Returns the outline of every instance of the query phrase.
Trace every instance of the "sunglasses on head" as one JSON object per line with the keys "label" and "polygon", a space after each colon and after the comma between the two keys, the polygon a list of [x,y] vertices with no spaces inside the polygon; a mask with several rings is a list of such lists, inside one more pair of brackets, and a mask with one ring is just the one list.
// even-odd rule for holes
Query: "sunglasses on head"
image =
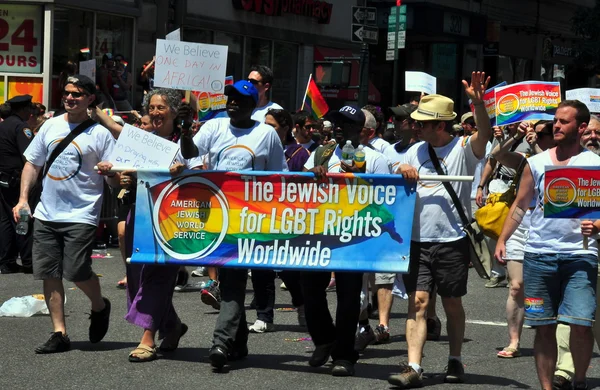
{"label": "sunglasses on head", "polygon": [[87,94],[86,93],[78,92],[63,91],[63,97],[67,97],[70,95],[74,98],[79,98],[83,96],[87,96]]}

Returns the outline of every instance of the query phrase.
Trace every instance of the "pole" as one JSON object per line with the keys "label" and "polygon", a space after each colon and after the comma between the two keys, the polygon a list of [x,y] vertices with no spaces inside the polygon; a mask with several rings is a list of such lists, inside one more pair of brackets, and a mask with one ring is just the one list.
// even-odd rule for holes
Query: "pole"
{"label": "pole", "polygon": [[309,87],[310,87],[310,82],[312,78],[312,72],[309,76],[308,82],[307,85],[305,92],[305,94],[302,102],[301,111],[305,109],[304,108],[305,102]]}
{"label": "pole", "polygon": [[[363,41],[361,49],[360,58],[360,78],[358,102],[358,107],[363,107],[368,104],[368,98],[369,76],[369,45]],[[362,6],[367,6],[367,0],[362,0]],[[366,26],[366,16],[363,22],[363,26]]]}
{"label": "pole", "polygon": [[393,79],[392,84],[393,82],[392,99],[392,106],[395,107],[398,102],[397,94],[398,96],[398,51],[399,27],[400,11],[400,7],[396,5],[395,12],[396,19],[395,28],[395,37],[393,71]]}

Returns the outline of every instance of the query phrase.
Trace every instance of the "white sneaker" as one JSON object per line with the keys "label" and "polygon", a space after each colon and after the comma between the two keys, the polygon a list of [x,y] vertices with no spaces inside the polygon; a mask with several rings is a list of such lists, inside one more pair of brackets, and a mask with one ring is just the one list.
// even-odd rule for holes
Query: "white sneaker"
{"label": "white sneaker", "polygon": [[275,331],[275,327],[273,323],[267,323],[261,320],[256,320],[255,323],[248,328],[250,332],[255,333],[262,333],[271,332]]}
{"label": "white sneaker", "polygon": [[298,324],[302,327],[307,327],[305,312],[305,307],[304,305],[297,307],[297,314]]}
{"label": "white sneaker", "polygon": [[201,267],[198,267],[194,270],[191,272],[191,276],[194,277],[200,277],[205,276],[205,267],[199,266]]}
{"label": "white sneaker", "polygon": [[206,282],[197,282],[195,283],[190,283],[183,285],[179,285],[175,286],[174,291],[179,292],[185,292],[200,291],[205,288]]}
{"label": "white sneaker", "polygon": [[283,290],[287,290],[287,287],[283,281],[280,286],[280,289]]}

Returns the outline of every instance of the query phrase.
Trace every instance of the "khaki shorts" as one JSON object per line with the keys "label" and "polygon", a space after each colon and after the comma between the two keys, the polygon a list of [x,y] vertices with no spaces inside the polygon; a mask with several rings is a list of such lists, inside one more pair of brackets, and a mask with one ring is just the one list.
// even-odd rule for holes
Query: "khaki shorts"
{"label": "khaki shorts", "polygon": [[375,276],[375,285],[389,285],[393,284],[396,277],[396,273],[376,273]]}

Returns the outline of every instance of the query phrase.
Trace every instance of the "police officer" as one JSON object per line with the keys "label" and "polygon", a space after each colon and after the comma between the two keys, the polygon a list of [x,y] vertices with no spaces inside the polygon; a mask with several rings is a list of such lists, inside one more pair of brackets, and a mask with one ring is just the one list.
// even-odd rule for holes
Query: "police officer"
{"label": "police officer", "polygon": [[[0,124],[0,274],[4,274],[20,272],[32,273],[32,237],[31,230],[25,235],[17,235],[12,210],[17,204],[19,199],[21,173],[25,162],[23,154],[33,137],[33,132],[26,123],[31,116],[32,96],[28,95],[15,96],[6,102],[10,107],[11,111],[9,116]],[[22,266],[18,265],[16,260],[19,253],[21,258]]]}

